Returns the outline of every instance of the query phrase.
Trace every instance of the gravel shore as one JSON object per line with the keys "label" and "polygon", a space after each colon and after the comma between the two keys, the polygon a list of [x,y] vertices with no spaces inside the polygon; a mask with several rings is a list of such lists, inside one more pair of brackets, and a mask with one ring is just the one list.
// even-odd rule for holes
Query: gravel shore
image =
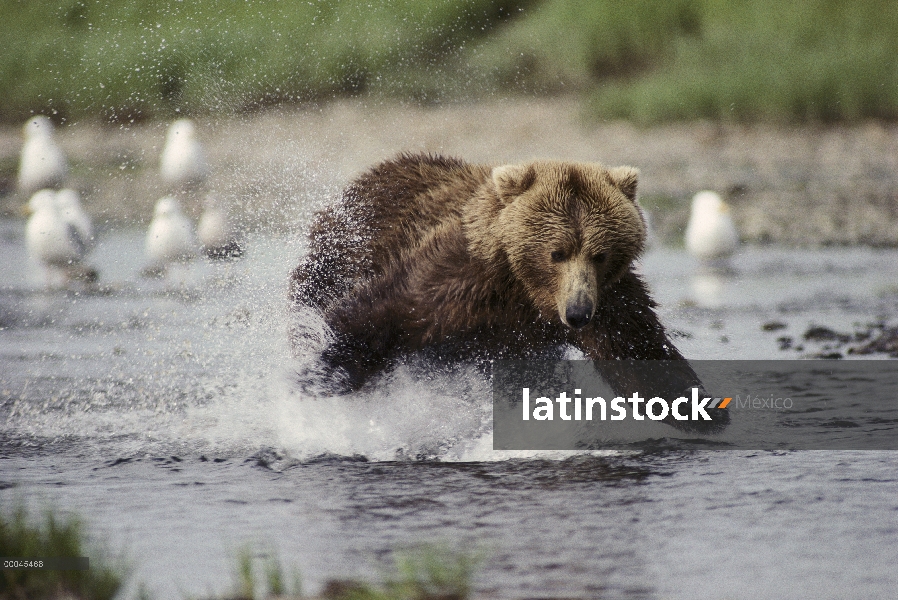
{"label": "gravel shore", "polygon": [[[444,153],[473,161],[500,163],[546,158],[628,164],[641,168],[641,201],[652,211],[658,235],[670,244],[679,241],[692,194],[702,189],[715,189],[730,200],[744,241],[798,245],[841,244],[898,245],[898,125],[874,122],[855,125],[787,127],[705,123],[675,124],[642,129],[623,122],[587,123],[574,99],[522,99],[433,107],[369,104],[362,100],[342,101],[314,107],[270,111],[226,118],[216,117],[198,119],[199,136],[205,145],[214,171],[205,187],[230,202],[246,227],[287,229],[300,225],[312,210],[331,200],[348,179],[371,164],[404,150]],[[123,127],[76,123],[58,128],[58,139],[71,161],[70,185],[81,190],[86,208],[102,226],[148,223],[155,201],[167,192],[159,177],[158,162],[167,123],[149,123]],[[0,126],[0,211],[9,217],[26,200],[14,192],[15,165],[22,140],[19,126]],[[188,213],[199,214],[199,200],[187,198]]]}

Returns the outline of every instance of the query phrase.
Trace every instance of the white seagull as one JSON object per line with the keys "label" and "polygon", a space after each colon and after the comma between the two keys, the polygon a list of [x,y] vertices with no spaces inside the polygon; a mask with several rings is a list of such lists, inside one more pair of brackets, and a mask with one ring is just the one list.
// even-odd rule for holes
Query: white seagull
{"label": "white seagull", "polygon": [[28,208],[32,214],[26,225],[26,243],[31,256],[45,267],[48,286],[64,287],[74,280],[81,280],[92,284],[97,278],[97,272],[84,264],[83,260],[89,247],[76,227],[65,219],[54,191],[45,189],[35,193],[29,201]]}
{"label": "white seagull", "polygon": [[687,250],[699,260],[706,263],[725,262],[735,251],[739,243],[739,237],[728,206],[717,193],[710,191],[702,191],[694,196],[691,208],[691,214],[685,232],[685,242]]}
{"label": "white seagull", "polygon": [[183,118],[172,123],[168,129],[165,145],[162,152],[160,162],[160,170],[163,181],[170,186],[171,190],[185,189],[201,185],[208,175],[209,169],[204,150],[202,146],[195,136],[195,124],[191,119]]}
{"label": "white seagull", "polygon": [[197,251],[197,244],[190,220],[182,212],[178,201],[172,197],[164,197],[155,204],[154,216],[149,228],[145,242],[146,253],[151,263],[151,267],[159,270],[151,272],[164,273],[171,263],[186,262],[196,257]]}
{"label": "white seagull", "polygon": [[62,185],[67,175],[68,167],[65,156],[55,141],[53,125],[49,118],[43,115],[32,117],[24,126],[25,143],[21,152],[18,176],[18,187],[25,194],[31,194],[44,188],[56,188]]}
{"label": "white seagull", "polygon": [[232,223],[226,210],[214,195],[210,194],[206,198],[204,204],[205,208],[198,223],[198,233],[204,252],[208,258],[215,260],[239,258],[243,253],[242,240]]}

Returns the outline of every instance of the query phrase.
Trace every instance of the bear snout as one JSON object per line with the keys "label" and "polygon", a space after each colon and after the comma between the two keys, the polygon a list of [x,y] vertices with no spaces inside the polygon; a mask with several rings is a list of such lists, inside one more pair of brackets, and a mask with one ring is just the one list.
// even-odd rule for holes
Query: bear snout
{"label": "bear snout", "polygon": [[590,260],[584,257],[576,257],[560,265],[560,288],[561,292],[556,298],[558,314],[564,325],[573,329],[580,329],[591,321],[597,305],[597,275],[595,266]]}
{"label": "bear snout", "polygon": [[578,329],[588,324],[593,316],[595,307],[592,301],[584,297],[580,297],[568,303],[565,310],[565,321],[568,326],[574,329]]}

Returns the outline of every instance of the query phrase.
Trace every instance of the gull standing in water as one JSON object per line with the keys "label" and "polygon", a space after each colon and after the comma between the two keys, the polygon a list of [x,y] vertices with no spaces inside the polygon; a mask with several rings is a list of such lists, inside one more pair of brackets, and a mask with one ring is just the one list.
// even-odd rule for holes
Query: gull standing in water
{"label": "gull standing in water", "polygon": [[241,237],[233,225],[227,210],[214,195],[209,194],[204,201],[204,211],[200,218],[198,226],[198,235],[203,247],[203,251],[208,258],[215,260],[224,260],[240,258],[243,254],[243,247]]}
{"label": "gull standing in water", "polygon": [[197,253],[197,244],[190,220],[182,213],[179,202],[174,197],[164,197],[155,204],[154,215],[145,240],[145,250],[151,265],[143,272],[148,275],[164,275],[171,264],[187,262],[195,258]]}
{"label": "gull standing in water", "polygon": [[727,261],[738,247],[739,237],[728,206],[717,193],[710,191],[702,191],[695,195],[692,202],[691,213],[685,232],[685,241],[687,250],[704,264],[715,266],[725,266]]}
{"label": "gull standing in water", "polygon": [[64,154],[57,144],[54,138],[54,126],[50,119],[43,115],[32,117],[24,126],[25,143],[21,151],[17,187],[26,195],[32,194],[44,188],[57,188],[64,184],[68,171],[68,165]]}
{"label": "gull standing in water", "polygon": [[168,129],[166,140],[160,159],[160,172],[163,180],[169,187],[171,191],[187,190],[200,186],[207,178],[209,169],[204,150],[200,143],[196,138],[196,127],[193,121],[187,118],[182,118],[172,123]]}
{"label": "gull standing in water", "polygon": [[719,308],[727,302],[729,285],[728,280],[734,271],[730,263],[730,258],[738,247],[739,237],[728,206],[717,193],[710,191],[701,191],[693,198],[690,218],[686,228],[685,239],[687,250],[700,261],[700,269],[691,276],[691,288],[697,303],[701,306]]}
{"label": "gull standing in water", "polygon": [[44,267],[46,272],[46,280],[49,287],[66,287],[73,281],[79,280],[91,284],[97,280],[97,272],[82,262],[88,250],[88,245],[75,225],[67,221],[59,204],[56,192],[48,189],[37,191],[29,200],[28,209],[32,213],[26,225],[26,242],[30,255]]}

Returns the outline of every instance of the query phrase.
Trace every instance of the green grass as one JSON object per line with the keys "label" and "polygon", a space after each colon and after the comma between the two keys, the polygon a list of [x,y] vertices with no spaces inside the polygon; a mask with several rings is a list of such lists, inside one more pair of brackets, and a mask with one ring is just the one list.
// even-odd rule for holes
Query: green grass
{"label": "green grass", "polygon": [[[82,571],[38,570],[0,570],[0,600],[54,600],[65,598],[76,600],[112,600],[121,588],[126,575],[123,566],[112,566],[102,554],[88,549],[82,522],[76,517],[61,519],[51,511],[46,512],[41,522],[35,524],[22,507],[10,513],[0,512],[0,556],[32,558],[89,556],[90,569]],[[482,561],[480,555],[451,549],[438,545],[419,545],[395,552],[393,569],[386,573],[382,584],[374,584],[353,580],[333,580],[327,584],[321,596],[332,600],[466,600],[470,597],[474,572]],[[276,555],[270,551],[255,555],[248,545],[238,552],[235,563],[233,592],[220,598],[227,600],[236,600],[304,598],[299,572],[294,570],[288,577]],[[142,585],[138,587],[138,597],[150,600],[151,596]]]}
{"label": "green grass", "polygon": [[587,93],[589,113],[599,119],[625,118],[644,123],[700,118],[743,121],[788,121],[795,122],[898,118],[898,9],[888,0],[834,0],[725,2],[721,0],[673,0],[669,2],[596,0],[587,4],[571,0],[547,0],[479,46],[480,64],[511,84],[542,91],[576,90]]}
{"label": "green grass", "polygon": [[34,111],[57,115],[57,119],[95,117],[116,121],[216,112],[234,113],[275,104],[315,101],[347,95],[365,94],[427,103],[448,98],[474,99],[489,94],[574,92],[584,95],[589,114],[598,119],[625,118],[644,123],[698,118],[747,121],[849,121],[869,118],[898,119],[898,11],[891,0],[749,0],[741,3],[718,0],[414,0],[200,1],[196,2],[67,0],[60,2],[0,1],[0,119],[19,121]]}
{"label": "green grass", "polygon": [[537,92],[585,91],[604,80],[630,77],[641,72],[663,67],[676,39],[697,34],[701,19],[696,3],[689,0],[630,0],[623,2],[612,0],[594,0],[587,2],[572,0],[546,0],[523,12],[520,17],[477,46],[473,53],[472,61],[478,68],[488,71],[494,79],[506,86]]}
{"label": "green grass", "polygon": [[422,96],[437,78],[416,85],[414,74],[425,75],[470,40],[485,34],[517,9],[514,0],[391,0],[374,2],[350,0],[188,2],[111,0],[68,0],[61,2],[28,2],[0,0],[0,47],[0,118],[19,120],[32,111],[73,117],[99,115],[116,121],[215,111],[239,111],[282,102],[297,102],[369,91]]}
{"label": "green grass", "polygon": [[450,600],[465,600],[471,595],[473,576],[483,558],[479,555],[451,549],[443,545],[418,545],[398,552],[395,556],[395,572],[387,577],[384,588],[372,596],[370,600],[431,600],[435,599]]}
{"label": "green grass", "polygon": [[[257,598],[282,598],[287,597],[302,598],[302,588],[301,577],[297,571],[292,574],[289,586],[279,559],[273,553],[267,553],[260,558],[254,556],[251,547],[245,546],[240,551],[236,560],[236,567],[234,577],[236,583],[234,593],[226,598],[251,600]],[[264,578],[260,580],[257,572],[260,567]]]}
{"label": "green grass", "polygon": [[31,570],[0,570],[0,599],[27,598],[31,600],[52,599],[64,597],[78,599],[105,600],[113,598],[121,586],[124,576],[122,568],[109,566],[98,554],[88,552],[81,522],[73,517],[62,520],[49,511],[39,524],[32,523],[24,509],[20,508],[10,514],[0,513],[0,557],[74,557],[87,556],[90,560],[90,569],[83,571]]}
{"label": "green grass", "polygon": [[[321,595],[329,600],[466,600],[471,596],[473,575],[481,560],[477,555],[452,550],[440,545],[420,545],[396,552],[393,569],[384,576],[384,583],[376,585],[354,580],[333,580],[327,583]],[[292,577],[292,585],[285,585],[285,575],[278,559],[269,553],[260,558],[255,558],[247,546],[237,555],[234,592],[222,600],[257,600],[279,598],[303,598],[299,575],[295,572]],[[260,580],[258,572],[261,568],[265,580]]]}

